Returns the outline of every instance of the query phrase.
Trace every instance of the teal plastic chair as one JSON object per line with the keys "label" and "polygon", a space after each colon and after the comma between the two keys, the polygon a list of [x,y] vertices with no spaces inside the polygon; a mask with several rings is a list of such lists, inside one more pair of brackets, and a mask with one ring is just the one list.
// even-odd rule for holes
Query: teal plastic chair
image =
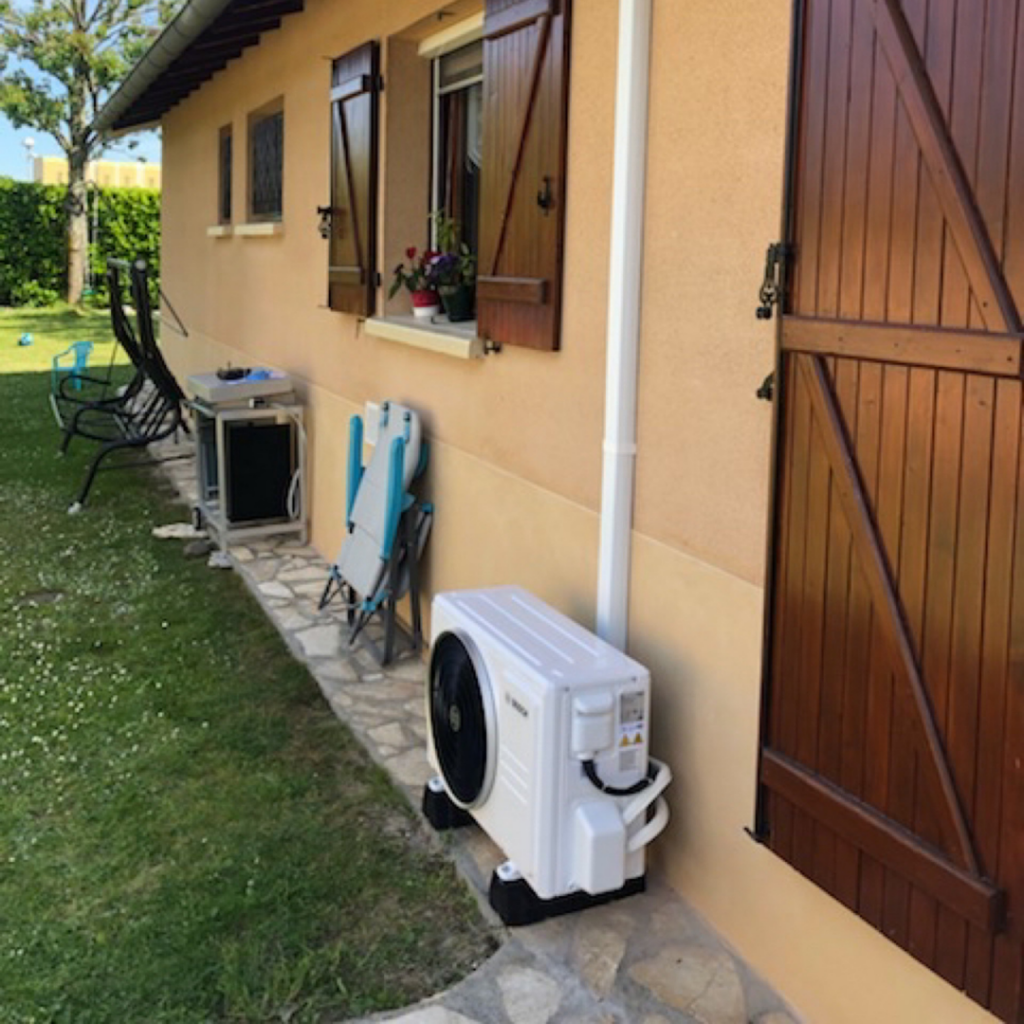
{"label": "teal plastic chair", "polygon": [[88,365],[88,360],[93,348],[93,342],[83,340],[73,342],[69,348],[53,357],[51,376],[52,390],[54,394],[58,393],[62,374],[69,374],[73,380],[73,385],[76,390],[82,390],[82,380]]}
{"label": "teal plastic chair", "polygon": [[[363,420],[355,415],[350,422],[347,518],[348,534],[337,560],[332,566],[318,606],[323,610],[338,593],[343,598],[350,631],[350,647],[376,615],[384,624],[384,648],[382,653],[367,636],[367,643],[384,666],[392,662],[399,633],[412,651],[418,652],[422,643],[418,562],[432,524],[433,506],[420,501],[410,492],[414,481],[427,468],[428,448],[417,413],[405,406],[386,401],[380,404],[377,440],[368,466],[363,466]],[[410,598],[411,632],[398,625],[396,607],[407,592]]]}

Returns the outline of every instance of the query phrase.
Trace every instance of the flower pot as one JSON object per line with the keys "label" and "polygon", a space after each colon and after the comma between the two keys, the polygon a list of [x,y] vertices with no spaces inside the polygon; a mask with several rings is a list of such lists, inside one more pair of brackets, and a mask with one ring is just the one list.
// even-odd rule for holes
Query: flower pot
{"label": "flower pot", "polygon": [[411,293],[412,297],[413,311],[414,317],[428,319],[438,314],[441,308],[440,298],[435,290],[419,290]]}
{"label": "flower pot", "polygon": [[440,289],[440,297],[449,320],[454,323],[472,320],[475,316],[475,286],[463,284],[455,287],[444,288]]}

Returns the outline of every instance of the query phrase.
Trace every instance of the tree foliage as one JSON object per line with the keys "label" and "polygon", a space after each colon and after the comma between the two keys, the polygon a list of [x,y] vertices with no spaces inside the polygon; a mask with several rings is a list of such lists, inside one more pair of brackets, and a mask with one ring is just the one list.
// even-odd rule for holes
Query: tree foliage
{"label": "tree foliage", "polygon": [[0,110],[18,127],[29,127],[52,135],[64,152],[69,162],[69,183],[66,193],[69,239],[67,243],[69,298],[77,302],[85,269],[85,167],[101,152],[103,143],[93,126],[97,113],[173,11],[175,0],[0,0]]}
{"label": "tree foliage", "polygon": [[[0,178],[0,305],[47,305],[65,293],[67,269],[67,217],[64,186],[46,186]],[[145,258],[153,276],[159,273],[160,194],[155,190],[120,188],[90,190],[89,217],[93,215],[93,203],[97,204],[97,233],[90,246],[90,257],[96,301],[103,302],[106,296],[103,273],[108,256],[126,259]]]}
{"label": "tree foliage", "polygon": [[51,134],[70,158],[75,147],[84,147],[90,157],[100,143],[92,126],[100,108],[170,15],[174,6],[173,0],[31,0],[30,4],[16,0],[0,0],[0,108],[17,127],[31,127]]}

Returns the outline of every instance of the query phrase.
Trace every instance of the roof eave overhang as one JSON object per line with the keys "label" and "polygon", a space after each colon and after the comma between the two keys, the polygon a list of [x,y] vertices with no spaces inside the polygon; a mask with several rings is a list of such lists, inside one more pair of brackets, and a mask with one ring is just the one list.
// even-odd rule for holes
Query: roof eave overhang
{"label": "roof eave overhang", "polygon": [[168,110],[212,77],[246,48],[258,42],[261,35],[278,27],[283,17],[302,9],[304,0],[189,0],[161,33],[97,115],[94,128],[105,135],[116,136],[156,124]]}

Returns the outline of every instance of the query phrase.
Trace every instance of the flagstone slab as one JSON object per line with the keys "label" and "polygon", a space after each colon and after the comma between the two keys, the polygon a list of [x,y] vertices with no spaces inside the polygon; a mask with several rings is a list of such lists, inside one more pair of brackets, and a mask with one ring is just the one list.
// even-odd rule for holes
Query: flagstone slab
{"label": "flagstone slab", "polygon": [[364,710],[355,700],[347,717],[350,724],[356,726],[368,734],[369,730],[394,721],[394,716],[383,710],[371,711]]}
{"label": "flagstone slab", "polygon": [[402,726],[397,722],[391,722],[384,725],[375,727],[368,730],[369,737],[376,743],[380,745],[386,745],[393,748],[407,748],[410,743]]}
{"label": "flagstone slab", "polygon": [[313,566],[297,566],[279,572],[276,578],[282,582],[289,583],[299,583],[317,580],[322,587],[325,581],[325,573],[323,569]]}
{"label": "flagstone slab", "polygon": [[282,554],[289,556],[321,561],[326,566],[326,562],[316,549],[306,544],[302,544],[293,540],[286,540],[280,543],[279,547]]}
{"label": "flagstone slab", "polygon": [[439,1005],[436,1005],[416,1010],[398,1017],[390,1018],[389,1024],[479,1024],[476,1020]]}
{"label": "flagstone slab", "polygon": [[358,681],[358,674],[356,668],[344,657],[337,657],[318,662],[313,667],[317,679],[324,678],[333,681],[351,683]]}
{"label": "flagstone slab", "polygon": [[294,605],[290,603],[276,611],[275,619],[279,628],[287,632],[299,631],[311,626],[312,622],[307,616],[295,609]]}
{"label": "flagstone slab", "polygon": [[425,681],[427,674],[427,665],[419,656],[414,657],[410,656],[400,660],[387,669],[391,677],[421,684]]}
{"label": "flagstone slab", "polygon": [[558,1008],[561,1000],[560,985],[547,975],[532,968],[515,966],[507,969],[499,975],[498,980],[505,1011],[512,1024],[548,1024]]}
{"label": "flagstone slab", "polygon": [[418,749],[413,749],[398,756],[385,761],[385,767],[402,783],[408,786],[416,788],[422,787],[430,777],[432,773],[426,759],[425,751]]}
{"label": "flagstone slab", "polygon": [[295,637],[308,657],[319,658],[324,658],[336,656],[340,649],[341,641],[339,630],[333,626],[315,626],[308,629],[294,633]]}
{"label": "flagstone slab", "polygon": [[276,574],[277,567],[272,559],[262,560],[257,558],[245,565],[246,574],[250,579],[258,584],[272,580]]}
{"label": "flagstone slab", "polygon": [[741,978],[732,959],[726,952],[697,946],[674,946],[662,950],[654,958],[634,964],[629,971],[630,976],[662,1003],[691,1015],[703,1024],[748,1024]]}
{"label": "flagstone slab", "polygon": [[597,926],[578,930],[573,953],[574,964],[590,990],[600,997],[607,997],[613,989],[618,971],[626,950],[626,933],[623,929]]}
{"label": "flagstone slab", "polygon": [[423,685],[392,680],[388,680],[381,672],[362,675],[362,679],[366,685],[363,691],[366,701],[374,703],[395,703],[401,708],[406,702],[415,699],[422,700]]}

